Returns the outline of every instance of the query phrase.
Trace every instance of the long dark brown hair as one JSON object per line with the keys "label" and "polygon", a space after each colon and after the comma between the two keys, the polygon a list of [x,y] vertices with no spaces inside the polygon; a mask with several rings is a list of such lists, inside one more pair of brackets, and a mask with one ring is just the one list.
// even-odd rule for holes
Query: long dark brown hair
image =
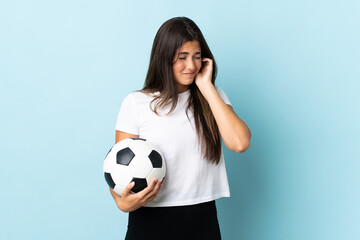
{"label": "long dark brown hair", "polygon": [[[169,114],[176,109],[178,98],[178,93],[172,69],[174,59],[176,52],[184,43],[195,40],[199,42],[201,49],[201,58],[209,58],[213,60],[212,82],[215,86],[215,80],[217,73],[217,68],[215,60],[199,28],[191,19],[184,17],[176,17],[166,21],[159,29],[155,37],[153,44],[148,71],[142,92],[151,93],[159,92],[160,94],[153,99],[151,103],[156,102],[155,107],[151,109],[158,115],[157,109],[172,103]],[[193,110],[194,117],[198,141],[202,150],[203,157],[213,163],[218,164],[221,156],[221,139],[218,127],[209,105],[207,101],[199,90],[194,81],[190,86],[190,94],[186,111],[187,117],[189,108]]]}

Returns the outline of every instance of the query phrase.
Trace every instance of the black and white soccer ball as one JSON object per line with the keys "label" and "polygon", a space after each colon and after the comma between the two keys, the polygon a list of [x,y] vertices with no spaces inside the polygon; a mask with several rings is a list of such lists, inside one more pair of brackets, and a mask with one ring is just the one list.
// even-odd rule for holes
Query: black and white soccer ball
{"label": "black and white soccer ball", "polygon": [[121,195],[126,186],[134,180],[135,184],[131,191],[135,194],[147,187],[153,178],[161,179],[165,179],[166,170],[166,166],[164,158],[161,152],[146,139],[138,138],[127,138],[115,144],[110,150],[106,156],[104,162],[104,167],[103,167],[105,179],[107,183],[117,194]]}

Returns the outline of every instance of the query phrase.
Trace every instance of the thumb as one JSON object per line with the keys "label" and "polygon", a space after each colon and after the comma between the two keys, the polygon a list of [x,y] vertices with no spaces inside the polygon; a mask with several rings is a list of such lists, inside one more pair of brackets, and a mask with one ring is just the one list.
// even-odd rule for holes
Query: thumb
{"label": "thumb", "polygon": [[131,189],[134,187],[135,183],[133,180],[132,182],[127,185],[122,194],[124,196],[128,196],[126,195],[130,194]]}

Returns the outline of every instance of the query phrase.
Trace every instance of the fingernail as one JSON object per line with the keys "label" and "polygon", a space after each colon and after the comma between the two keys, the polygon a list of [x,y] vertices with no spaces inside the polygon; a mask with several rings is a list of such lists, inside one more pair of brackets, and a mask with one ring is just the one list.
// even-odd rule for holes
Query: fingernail
{"label": "fingernail", "polygon": [[135,184],[135,183],[134,181],[129,184],[133,185]]}

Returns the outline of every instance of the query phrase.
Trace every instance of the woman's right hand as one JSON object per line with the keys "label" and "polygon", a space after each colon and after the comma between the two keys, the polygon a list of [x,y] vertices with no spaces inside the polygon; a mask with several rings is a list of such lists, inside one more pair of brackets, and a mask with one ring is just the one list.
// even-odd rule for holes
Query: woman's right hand
{"label": "woman's right hand", "polygon": [[134,186],[134,182],[131,183],[127,185],[123,192],[121,196],[119,195],[110,188],[111,193],[119,209],[124,212],[131,212],[143,206],[149,202],[156,198],[157,194],[160,189],[162,184],[162,180],[153,179],[148,187],[137,193],[131,193],[131,190]]}

